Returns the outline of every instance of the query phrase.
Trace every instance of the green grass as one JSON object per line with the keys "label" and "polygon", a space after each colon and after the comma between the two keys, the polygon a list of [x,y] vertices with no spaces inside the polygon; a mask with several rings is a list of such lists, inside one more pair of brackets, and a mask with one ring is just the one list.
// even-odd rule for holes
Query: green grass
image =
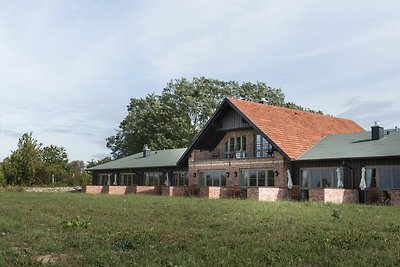
{"label": "green grass", "polygon": [[0,266],[37,265],[39,257],[48,255],[51,264],[57,265],[126,266],[327,266],[391,266],[400,264],[400,207],[356,205],[331,205],[327,204],[286,202],[268,203],[246,200],[212,200],[197,198],[146,196],[131,195],[125,196],[92,195],[60,193],[27,193],[8,192],[0,194]]}

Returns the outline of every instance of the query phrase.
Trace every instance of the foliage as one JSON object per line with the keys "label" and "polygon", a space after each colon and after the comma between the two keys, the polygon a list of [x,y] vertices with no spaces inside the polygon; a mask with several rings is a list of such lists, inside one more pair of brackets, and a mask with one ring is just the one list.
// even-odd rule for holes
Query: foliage
{"label": "foliage", "polygon": [[63,225],[68,228],[82,228],[87,229],[91,224],[91,220],[90,216],[88,220],[83,219],[79,216],[76,216],[76,217],[70,220],[69,220],[62,222],[62,226]]}
{"label": "foliage", "polygon": [[342,216],[341,211],[339,210],[334,210],[332,214],[332,217],[337,220],[341,220]]}
{"label": "foliage", "polygon": [[18,146],[17,150],[13,151],[12,154],[3,161],[2,167],[5,178],[8,184],[15,185],[25,185],[34,184],[37,180],[37,175],[38,171],[42,168],[42,161],[40,160],[40,156],[41,148],[42,144],[40,144],[32,137],[32,133],[26,133],[18,140]]}
{"label": "foliage", "polygon": [[1,165],[2,167],[2,163],[0,161],[0,187],[5,186],[6,184],[6,182],[3,171]]}
{"label": "foliage", "polygon": [[[0,219],[0,247],[0,266],[25,266],[34,265],[37,258],[44,255],[53,255],[54,265],[61,266],[326,266],[398,266],[400,257],[400,207],[394,206],[352,205],[340,205],[300,202],[283,202],[269,203],[247,200],[235,200],[231,199],[211,200],[200,198],[166,197],[133,195],[121,196],[72,194],[57,194],[1,193]],[[340,210],[342,217],[340,221],[332,220],[332,210]],[[83,221],[91,223],[87,230],[81,226]],[[71,222],[71,226],[60,227],[60,222]],[[79,216],[77,223],[73,222]]]}
{"label": "foliage", "polygon": [[257,102],[264,98],[268,104],[310,111],[292,103],[285,103],[285,97],[281,89],[272,88],[261,82],[252,83],[248,82],[240,84],[236,81],[223,81],[202,77],[194,78],[190,81],[184,78],[170,81],[164,89],[161,95],[151,94],[144,98],[132,98],[128,107],[128,115],[121,123],[115,135],[107,138],[107,147],[111,149],[113,157],[118,158],[141,151],[144,143],[153,149],[165,149],[186,147],[191,143],[195,136],[207,122],[222,100],[227,97],[233,97]]}
{"label": "foliage", "polygon": [[1,170],[0,178],[4,177],[5,183],[9,185],[20,185],[24,186],[35,185],[76,185],[87,184],[90,176],[82,171],[82,161],[78,169],[75,165],[78,163],[68,164],[68,156],[65,148],[53,145],[48,146],[44,146],[33,138],[33,133],[25,133],[19,140],[17,149],[11,153],[11,155],[5,159],[0,166]]}
{"label": "foliage", "polygon": [[92,168],[92,167],[106,163],[112,160],[111,157],[106,157],[100,160],[97,160],[91,159],[91,161],[88,161],[86,167],[88,168]]}

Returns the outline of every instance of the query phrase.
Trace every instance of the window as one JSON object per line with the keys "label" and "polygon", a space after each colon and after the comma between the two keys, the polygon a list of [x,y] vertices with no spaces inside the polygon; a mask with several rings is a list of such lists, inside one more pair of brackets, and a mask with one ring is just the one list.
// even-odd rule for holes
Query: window
{"label": "window", "polygon": [[231,158],[245,158],[246,156],[246,145],[247,147],[246,140],[246,136],[240,136],[238,137],[232,137],[225,141],[224,146],[225,157],[226,159]]}
{"label": "window", "polygon": [[144,185],[149,186],[156,186],[161,184],[165,182],[164,174],[161,172],[147,172],[144,174],[145,178]]}
{"label": "window", "polygon": [[[300,169],[300,186],[303,188],[309,188],[307,187],[316,188],[337,188],[337,167],[335,168],[318,168]],[[343,169],[339,168],[340,177],[343,184]]]}
{"label": "window", "polygon": [[374,168],[367,168],[366,171],[366,183],[367,187],[375,187],[377,186],[376,177],[376,169]]}
{"label": "window", "polygon": [[173,172],[173,176],[172,183],[173,186],[187,186],[188,184],[188,177],[187,172]]}
{"label": "window", "polygon": [[133,173],[124,173],[120,174],[120,181],[119,185],[122,185],[129,186],[137,184],[136,177],[137,176]]}
{"label": "window", "polygon": [[400,188],[400,167],[396,167],[394,168],[393,169],[393,188]]}
{"label": "window", "polygon": [[373,167],[366,167],[366,183],[367,187],[377,187],[382,190],[396,188],[400,188],[400,167],[398,166],[384,166],[386,167],[381,167],[377,168]]}
{"label": "window", "polygon": [[99,174],[98,177],[98,185],[110,185],[112,183],[111,178],[111,174]]}
{"label": "window", "polygon": [[392,168],[380,168],[379,171],[379,187],[383,189],[388,189],[392,187],[391,181],[392,179]]}
{"label": "window", "polygon": [[247,170],[242,170],[240,174],[241,176],[240,178],[242,187],[254,186],[259,187],[270,186],[274,186],[274,172],[273,170],[269,170],[259,169],[261,170],[254,169],[251,169]]}
{"label": "window", "polygon": [[259,134],[255,135],[255,156],[259,158],[272,157],[273,157],[273,154],[274,150],[272,144],[270,143],[263,137]]}
{"label": "window", "polygon": [[226,186],[226,177],[227,179],[226,171],[218,170],[208,170],[210,171],[205,171],[199,172],[199,185],[202,186]]}

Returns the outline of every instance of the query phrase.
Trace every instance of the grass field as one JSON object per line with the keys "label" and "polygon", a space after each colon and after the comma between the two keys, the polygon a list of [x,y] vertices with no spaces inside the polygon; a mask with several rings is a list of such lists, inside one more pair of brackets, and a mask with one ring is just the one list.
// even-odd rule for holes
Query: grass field
{"label": "grass field", "polygon": [[211,200],[207,199],[132,195],[126,196],[93,195],[60,193],[28,193],[8,192],[0,194],[0,266],[35,265],[41,261],[56,265],[129,266],[263,266],[267,265],[288,266],[391,266],[400,264],[400,207],[356,205],[336,205],[288,202],[266,203],[247,200]]}

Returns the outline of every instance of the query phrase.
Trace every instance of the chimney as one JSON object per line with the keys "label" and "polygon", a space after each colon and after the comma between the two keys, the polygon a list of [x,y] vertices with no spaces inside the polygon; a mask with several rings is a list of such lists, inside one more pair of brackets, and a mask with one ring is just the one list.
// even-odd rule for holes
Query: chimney
{"label": "chimney", "polygon": [[371,127],[371,134],[372,140],[379,140],[383,138],[384,136],[384,128],[380,126],[380,122],[379,121],[375,121],[375,125]]}
{"label": "chimney", "polygon": [[267,104],[267,99],[263,97],[264,98],[260,98],[262,99],[258,102],[261,104]]}
{"label": "chimney", "polygon": [[143,157],[149,157],[150,155],[151,150],[149,149],[147,144],[145,144],[143,148]]}

